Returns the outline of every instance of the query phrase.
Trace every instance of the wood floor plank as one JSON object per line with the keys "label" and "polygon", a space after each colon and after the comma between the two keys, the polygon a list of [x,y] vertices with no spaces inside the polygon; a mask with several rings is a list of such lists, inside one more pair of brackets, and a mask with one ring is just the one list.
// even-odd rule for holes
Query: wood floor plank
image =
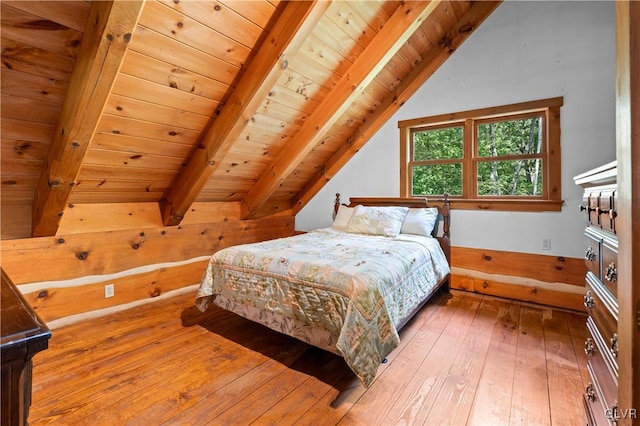
{"label": "wood floor plank", "polygon": [[[198,344],[192,341],[185,340],[176,346],[167,347],[161,346],[145,348],[140,351],[145,351],[144,362],[123,362],[118,358],[108,360],[95,366],[96,374],[86,378],[83,382],[76,382],[75,387],[64,393],[57,392],[56,386],[51,386],[56,395],[48,403],[40,408],[49,410],[41,417],[46,418],[56,418],[64,415],[65,421],[71,423],[88,418],[92,418],[113,424],[118,416],[133,414],[126,411],[118,410],[118,403],[123,400],[128,400],[133,396],[130,392],[133,385],[138,390],[143,391],[155,385],[160,385],[164,377],[172,377],[175,381],[180,371],[186,366],[176,360],[175,351],[181,346],[189,345],[195,351],[201,351],[207,349],[205,342]],[[101,409],[108,406],[107,410]]]}
{"label": "wood floor plank", "polygon": [[[222,338],[235,346],[241,351],[251,354],[261,362],[241,362],[231,359],[229,363],[224,360],[225,366],[221,364],[201,371],[196,378],[187,382],[188,386],[173,391],[174,397],[147,407],[136,415],[143,418],[155,418],[159,422],[168,421],[184,412],[197,416],[193,421],[202,424],[203,417],[198,415],[198,404],[202,401],[210,400],[216,401],[215,408],[222,412],[225,406],[230,407],[245,395],[249,394],[251,388],[257,389],[261,384],[271,379],[275,371],[279,369],[283,370],[292,365],[310,347],[292,338],[273,331],[233,314],[227,313],[237,325],[233,328],[222,328],[215,325],[205,326],[209,331],[207,340],[212,349],[218,351],[225,357],[225,348],[216,349],[215,340]],[[217,410],[212,410],[212,404],[208,402],[203,408],[207,416],[213,416]],[[230,393],[229,388],[233,389]]]}
{"label": "wood floor plank", "polygon": [[348,372],[340,377],[334,384],[334,386],[319,399],[316,404],[309,409],[297,420],[296,425],[303,426],[307,425],[312,426],[324,424],[330,425],[338,423],[353,406],[366,390],[363,386],[353,374]]}
{"label": "wood floor plank", "polygon": [[[84,381],[101,371],[96,366],[103,362],[111,362],[116,363],[120,360],[131,362],[142,361],[148,357],[147,353],[136,351],[136,348],[145,346],[166,339],[176,340],[175,344],[179,345],[181,338],[188,340],[197,337],[193,335],[175,335],[175,331],[171,328],[144,327],[142,333],[132,333],[128,336],[102,343],[88,344],[83,350],[65,351],[60,353],[59,357],[52,361],[37,360],[36,369],[38,375],[41,368],[52,369],[59,373],[55,375],[49,375],[46,380],[39,381],[37,385],[43,388],[46,393],[47,388],[54,392],[54,388],[62,377],[70,386],[77,381]],[[77,365],[76,361],[85,354],[91,354],[82,365]],[[55,345],[55,339],[51,343]]]}
{"label": "wood floor plank", "polygon": [[344,360],[339,357],[332,354],[327,354],[328,361],[321,367],[318,377],[311,376],[300,385],[297,389],[286,396],[264,413],[257,419],[256,423],[260,424],[297,425],[299,420],[310,409],[329,391],[333,384],[343,376],[348,373],[348,368]]}
{"label": "wood floor plank", "polygon": [[587,369],[588,355],[584,352],[585,342],[589,335],[586,326],[586,315],[577,315],[573,314],[571,315],[567,315],[567,319],[569,330],[573,344],[584,387],[586,388],[590,381]]}
{"label": "wood floor plank", "polygon": [[[455,294],[437,296],[400,331],[400,345],[388,357],[388,362],[381,365],[378,371],[377,379],[384,376],[386,370],[391,368],[391,374],[408,374],[404,372],[395,373],[396,363],[403,363],[404,358],[411,358],[415,352],[422,359],[447,323],[465,295]],[[335,391],[325,396],[322,402],[311,409],[299,422],[301,425],[338,424],[367,390],[358,382],[346,377],[338,383]],[[434,330],[438,330],[435,338],[426,341],[422,334]]]}
{"label": "wood floor plank", "polygon": [[[432,335],[424,336],[424,341],[427,346],[432,345],[430,350],[423,353],[403,355],[412,358],[419,355],[422,359],[412,363],[391,365],[381,376],[381,380],[375,381],[353,408],[345,416],[339,424],[382,424],[386,418],[388,423],[395,423],[403,419],[408,424],[422,423],[439,392],[459,348],[459,342],[464,340],[481,300],[466,293],[452,315],[441,330],[432,331]],[[411,372],[405,369],[411,367]]]}
{"label": "wood floor plank", "polygon": [[373,384],[366,389],[339,357],[214,307],[202,314],[193,307],[194,294],[185,294],[111,315],[56,329],[47,349],[34,357],[33,398],[29,420],[30,425],[158,425],[279,424],[283,425],[388,424],[486,424],[506,424],[506,414],[511,425],[582,424],[583,362],[583,315],[453,290],[450,297],[436,296],[400,333],[400,345],[388,356],[389,363],[381,364]]}
{"label": "wood floor plank", "polygon": [[551,419],[551,423],[557,425],[574,425],[584,423],[585,417],[584,410],[581,406],[584,389],[576,355],[569,331],[566,312],[548,309],[544,309],[543,313],[544,323],[544,335],[547,363],[547,371],[549,383],[549,395]]}
{"label": "wood floor plank", "polygon": [[543,328],[543,314],[542,309],[524,305],[521,308],[520,326],[515,357],[516,366],[515,371],[513,393],[510,408],[510,425],[549,425],[551,421],[549,406],[549,396],[545,344]]}
{"label": "wood floor plank", "polygon": [[[41,368],[54,369],[57,374],[53,375],[43,375],[44,379],[34,384],[34,392],[42,388],[38,394],[52,403],[56,403],[57,389],[61,381],[73,390],[64,396],[64,403],[71,403],[75,395],[81,393],[77,398],[82,398],[88,387],[99,387],[100,377],[108,373],[112,375],[127,371],[130,366],[147,365],[147,360],[151,358],[155,362],[160,361],[155,357],[160,357],[171,360],[177,348],[186,347],[192,341],[196,341],[204,332],[199,328],[191,328],[187,329],[179,328],[181,321],[179,316],[172,321],[168,321],[162,326],[148,327],[146,323],[141,327],[117,339],[109,339],[101,344],[95,344],[89,339],[78,339],[88,342],[84,349],[79,352],[74,351],[70,354],[64,349],[58,348],[55,334],[49,346],[60,350],[59,358],[64,361],[61,366],[58,359],[48,363],[38,362],[34,368],[35,374],[39,374]],[[108,382],[111,378],[103,376],[102,380]],[[176,327],[182,331],[176,334]],[[220,310],[220,314],[227,314]]]}
{"label": "wood floor plank", "polygon": [[514,379],[516,370],[516,358],[517,346],[520,324],[520,304],[502,302],[498,307],[499,311],[497,320],[494,324],[491,336],[491,340],[485,360],[472,409],[467,424],[474,425],[509,425],[510,410],[504,408],[510,406],[513,394]]}
{"label": "wood floor plank", "polygon": [[[247,351],[243,347],[231,348],[232,344],[219,336],[214,336],[210,339],[204,339],[195,346],[191,344],[174,353],[173,365],[156,368],[149,367],[149,371],[143,371],[136,382],[138,393],[121,398],[114,398],[107,403],[117,415],[98,416],[94,419],[99,423],[104,419],[105,423],[122,424],[130,417],[147,418],[141,412],[156,404],[166,401],[190,401],[192,392],[206,385],[210,386],[216,383],[220,386],[242,375],[265,362],[278,351],[278,345],[271,345],[266,334],[250,330],[245,335],[247,346],[260,345],[266,352]],[[169,387],[164,387],[162,382],[158,382],[154,376],[171,377],[172,381],[181,385],[179,390]],[[239,329],[237,334],[242,335]],[[105,400],[100,403],[105,405]]]}
{"label": "wood floor plank", "polygon": [[224,425],[235,424],[250,424],[256,421],[289,394],[293,392],[298,392],[301,385],[308,379],[307,370],[320,368],[331,354],[316,348],[309,348],[309,356],[300,357],[290,368],[286,369],[259,388],[218,416],[208,424]]}
{"label": "wood floor plank", "polygon": [[[81,321],[62,327],[60,334],[56,328],[52,332],[52,338],[59,349],[80,347],[84,348],[87,343],[97,341],[102,342],[117,339],[139,329],[144,325],[151,326],[161,324],[174,319],[180,319],[183,312],[188,311],[190,315],[198,315],[191,308],[193,304],[193,294],[186,295],[169,298],[138,306],[134,309],[125,310],[127,311],[102,316],[85,321]],[[92,333],[87,333],[87,325],[99,325]],[[51,352],[44,351],[41,358],[46,359],[51,356]],[[82,340],[75,338],[79,333],[83,336]],[[97,332],[109,329],[109,333]]]}
{"label": "wood floor plank", "polygon": [[166,401],[151,407],[137,415],[136,418],[150,419],[155,424],[181,425],[192,424],[206,424],[234,405],[241,401],[288,368],[299,358],[306,353],[310,348],[302,343],[296,343],[282,349],[274,356],[250,371],[234,380],[230,381],[222,386],[211,379],[207,382],[206,378],[211,376],[204,373],[205,383],[201,388],[195,389],[180,401]]}

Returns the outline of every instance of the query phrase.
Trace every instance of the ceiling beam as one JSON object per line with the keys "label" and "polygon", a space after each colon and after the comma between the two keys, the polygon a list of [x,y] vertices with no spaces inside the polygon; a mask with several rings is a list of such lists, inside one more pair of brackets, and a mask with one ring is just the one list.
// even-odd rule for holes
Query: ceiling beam
{"label": "ceiling beam", "polygon": [[294,215],[298,213],[320,190],[368,141],[410,98],[460,46],[499,5],[502,1],[482,1],[473,3],[470,8],[454,27],[446,33],[435,48],[419,63],[412,70],[373,113],[369,115],[360,127],[354,133],[332,156],[325,164],[315,177],[308,181],[294,199],[292,209]]}
{"label": "ceiling beam", "polygon": [[163,221],[165,225],[178,225],[211,176],[220,164],[260,106],[288,64],[288,59],[293,56],[305,41],[330,4],[328,1],[293,1],[288,3],[266,40],[249,65],[241,80],[218,116],[207,130],[199,146],[167,196],[163,208]]}
{"label": "ceiling beam", "polygon": [[56,235],[63,212],[69,199],[86,153],[118,73],[145,1],[118,0],[111,2],[101,1],[93,2],[79,51],[69,83],[68,91],[57,127],[50,145],[48,154],[37,185],[32,208],[32,237]]}
{"label": "ceiling beam", "polygon": [[242,205],[242,217],[247,218],[253,217],[263,205],[320,140],[350,106],[352,102],[371,82],[420,26],[425,19],[435,10],[438,2],[423,2],[407,2],[401,5],[333,88],[313,112],[294,138],[261,176],[254,187],[247,195]]}

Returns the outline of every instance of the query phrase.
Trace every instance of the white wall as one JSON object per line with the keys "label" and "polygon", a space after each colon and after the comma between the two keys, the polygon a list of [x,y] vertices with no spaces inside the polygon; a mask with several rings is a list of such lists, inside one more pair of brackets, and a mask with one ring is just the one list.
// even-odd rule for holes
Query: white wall
{"label": "white wall", "polygon": [[[573,183],[573,176],[615,159],[615,21],[613,1],[599,2],[517,1],[511,0],[502,4],[429,80],[314,198],[296,217],[296,229],[307,230],[329,226],[335,193],[340,192],[345,202],[351,196],[399,196],[399,131],[396,124],[400,120],[560,96],[565,98],[561,110],[562,144],[562,195],[565,202],[561,212],[529,213],[472,211],[460,210],[452,212],[452,245],[458,246],[575,257],[582,257],[584,249],[582,234],[584,225],[578,210],[583,191]],[[551,238],[551,251],[540,250],[542,238]]]}

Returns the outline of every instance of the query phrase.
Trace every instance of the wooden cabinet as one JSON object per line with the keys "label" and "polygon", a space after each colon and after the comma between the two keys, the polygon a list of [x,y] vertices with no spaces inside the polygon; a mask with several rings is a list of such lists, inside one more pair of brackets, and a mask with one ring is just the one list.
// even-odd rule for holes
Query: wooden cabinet
{"label": "wooden cabinet", "polygon": [[31,401],[31,385],[32,357],[37,353],[47,348],[51,332],[30,307],[2,269],[1,272],[1,292],[0,296],[1,306],[0,338],[1,358],[1,393],[0,424],[3,426],[26,425]]}
{"label": "wooden cabinet", "polygon": [[586,288],[584,303],[589,315],[586,324],[588,335],[584,347],[588,357],[588,370],[590,382],[585,390],[584,397],[588,425],[616,425],[618,414],[618,307],[617,270],[618,238],[616,225],[617,211],[617,174],[616,161],[574,177],[574,182],[585,189],[580,207],[585,226],[585,260],[588,270],[585,278]]}

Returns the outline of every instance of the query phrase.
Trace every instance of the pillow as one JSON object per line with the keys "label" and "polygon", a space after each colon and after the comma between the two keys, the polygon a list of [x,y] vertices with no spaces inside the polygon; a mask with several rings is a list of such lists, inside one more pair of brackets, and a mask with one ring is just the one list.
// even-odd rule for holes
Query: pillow
{"label": "pillow", "polygon": [[398,235],[405,217],[409,209],[406,207],[398,207],[392,206],[378,207],[357,205],[350,219],[346,230],[346,232],[375,235],[380,235],[394,237]]}
{"label": "pillow", "polygon": [[340,205],[335,217],[333,221],[332,228],[343,231],[347,228],[347,226],[355,208],[353,207],[348,207],[344,205]]}
{"label": "pillow", "polygon": [[428,237],[432,236],[432,233],[438,217],[438,211],[436,207],[431,208],[414,208],[410,209],[406,216],[402,225],[400,233],[405,234],[411,234],[420,235]]}

